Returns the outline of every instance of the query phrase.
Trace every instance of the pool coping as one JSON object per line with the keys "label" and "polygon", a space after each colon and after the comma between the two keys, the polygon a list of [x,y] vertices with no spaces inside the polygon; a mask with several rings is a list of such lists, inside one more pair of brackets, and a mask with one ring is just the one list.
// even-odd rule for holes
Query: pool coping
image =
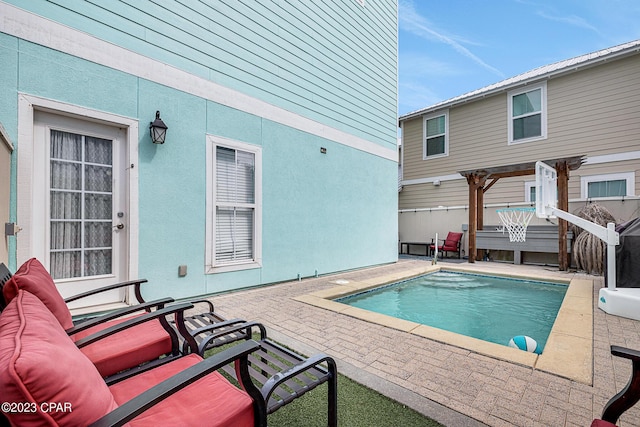
{"label": "pool coping", "polygon": [[[338,280],[330,282],[336,286],[331,288],[313,292],[292,298],[297,301],[376,324],[395,329],[494,358],[529,367],[590,385],[593,379],[593,281],[582,279],[559,279],[555,277],[532,277],[524,275],[481,272],[471,267],[430,265],[401,272],[376,277],[360,281],[352,281]],[[332,300],[388,284],[441,270],[474,273],[566,284],[568,288],[546,344],[543,354],[540,355],[462,335],[441,329],[377,313],[340,303]]]}

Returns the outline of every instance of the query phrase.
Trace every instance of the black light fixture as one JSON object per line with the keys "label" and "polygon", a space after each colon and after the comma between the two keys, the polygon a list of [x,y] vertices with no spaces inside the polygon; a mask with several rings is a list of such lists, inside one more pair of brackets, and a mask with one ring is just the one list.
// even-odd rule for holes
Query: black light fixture
{"label": "black light fixture", "polygon": [[150,134],[153,144],[164,144],[166,135],[166,132],[168,128],[165,124],[160,118],[160,112],[156,110],[156,117],[154,121],[150,123]]}

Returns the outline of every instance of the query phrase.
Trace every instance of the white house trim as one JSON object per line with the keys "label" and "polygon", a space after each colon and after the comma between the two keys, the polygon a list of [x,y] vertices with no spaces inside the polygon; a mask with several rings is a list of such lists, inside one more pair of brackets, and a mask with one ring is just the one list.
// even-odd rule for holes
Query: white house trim
{"label": "white house trim", "polygon": [[449,181],[453,180],[464,179],[465,178],[461,175],[457,173],[455,174],[429,177],[425,178],[414,179],[408,180],[402,180],[402,185],[411,185],[420,184],[433,183],[437,181]]}
{"label": "white house trim", "polygon": [[[614,154],[598,156],[587,157],[584,163],[586,165],[592,165],[597,164],[618,162],[623,161],[640,159],[640,151],[632,151],[630,152],[618,153]],[[461,179],[465,178],[459,174],[450,174],[452,175],[435,176],[401,181],[401,185],[414,185],[419,184],[432,183],[435,181],[447,181]]]}
{"label": "white house trim", "polygon": [[393,148],[387,148],[268,103],[166,64],[131,51],[82,32],[47,19],[0,1],[0,31],[13,36],[81,58],[200,97],[318,136],[385,159],[397,161],[397,151]]}
{"label": "white house trim", "polygon": [[31,226],[34,222],[33,214],[32,197],[33,184],[32,179],[34,171],[32,161],[34,153],[34,110],[45,111],[92,121],[100,122],[110,125],[117,125],[126,129],[126,136],[128,149],[127,160],[129,167],[128,210],[129,236],[128,249],[128,278],[138,278],[138,263],[139,255],[138,242],[139,230],[138,177],[138,136],[139,126],[137,120],[87,108],[20,93],[18,97],[18,144],[19,148],[17,152],[18,171],[17,184],[17,216],[19,223],[23,227],[17,240],[16,250],[18,263],[23,262],[33,256],[33,249],[36,236],[32,235]]}
{"label": "white house trim", "polygon": [[14,149],[14,147],[6,131],[0,122],[0,140],[7,148],[11,153]]}
{"label": "white house trim", "polygon": [[590,165],[597,164],[605,163],[622,161],[631,160],[636,160],[640,159],[640,151],[631,151],[633,152],[618,153],[598,156],[588,157],[584,164]]}

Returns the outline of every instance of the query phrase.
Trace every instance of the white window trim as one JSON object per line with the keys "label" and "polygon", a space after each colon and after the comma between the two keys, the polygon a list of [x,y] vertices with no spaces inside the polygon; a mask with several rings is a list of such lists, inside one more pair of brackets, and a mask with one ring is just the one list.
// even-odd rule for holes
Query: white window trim
{"label": "white window trim", "polygon": [[529,202],[530,203],[532,202],[531,197],[531,188],[535,188],[537,182],[533,181],[526,181],[524,182],[525,188],[525,202]]}
{"label": "white window trim", "polygon": [[[448,157],[449,153],[449,109],[441,112],[431,114],[423,116],[423,160],[428,160],[440,158],[444,157]],[[427,156],[427,120],[439,117],[444,115],[445,119],[445,142],[444,153],[435,155]]]}
{"label": "white window trim", "polygon": [[[214,135],[207,135],[206,152],[206,190],[206,247],[205,270],[206,274],[210,274],[251,269],[262,268],[262,147]],[[215,225],[216,187],[215,183],[216,171],[215,155],[217,146],[222,146],[232,149],[249,152],[255,154],[255,213],[254,236],[254,259],[250,261],[245,261],[215,265]]]}
{"label": "white window trim", "polygon": [[[581,176],[581,199],[608,199],[612,197],[602,197],[588,198],[588,184],[592,182],[597,182],[619,180],[626,180],[627,183],[626,188],[627,192],[626,196],[635,196],[635,172],[627,172],[623,173],[608,174],[585,176]],[[620,196],[616,196],[612,198],[617,198]]]}
{"label": "white window trim", "polygon": [[[507,108],[508,112],[508,145],[512,145],[530,142],[547,139],[547,83],[545,82],[539,84],[530,86],[526,86],[522,88],[508,92],[507,97],[508,104]],[[524,139],[514,140],[513,135],[513,97],[523,93],[530,92],[541,88],[541,135]]]}

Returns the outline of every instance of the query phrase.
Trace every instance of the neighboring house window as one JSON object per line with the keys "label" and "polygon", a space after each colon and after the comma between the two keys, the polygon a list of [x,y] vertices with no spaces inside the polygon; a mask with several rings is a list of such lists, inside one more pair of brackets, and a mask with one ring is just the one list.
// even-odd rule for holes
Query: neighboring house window
{"label": "neighboring house window", "polygon": [[426,116],[424,120],[424,133],[425,137],[423,151],[423,159],[447,156],[448,154],[448,111],[442,114]]}
{"label": "neighboring house window", "polygon": [[585,176],[581,177],[581,194],[582,198],[593,198],[616,197],[633,196],[635,193],[635,175],[633,171],[627,173],[611,174],[591,176]]}
{"label": "neighboring house window", "polygon": [[509,143],[517,143],[545,139],[547,134],[546,90],[546,83],[543,84],[514,91],[508,92],[508,109],[509,121],[508,125],[509,135]]}
{"label": "neighboring house window", "polygon": [[535,202],[536,200],[536,182],[534,181],[529,181],[525,182],[525,201],[528,202]]}
{"label": "neighboring house window", "polygon": [[207,237],[207,265],[211,272],[236,270],[261,267],[261,147],[210,135],[208,147],[208,192]]}
{"label": "neighboring house window", "polygon": [[[536,182],[534,181],[526,181],[525,184],[525,202],[535,203],[536,201]],[[556,191],[557,193],[557,188]]]}

